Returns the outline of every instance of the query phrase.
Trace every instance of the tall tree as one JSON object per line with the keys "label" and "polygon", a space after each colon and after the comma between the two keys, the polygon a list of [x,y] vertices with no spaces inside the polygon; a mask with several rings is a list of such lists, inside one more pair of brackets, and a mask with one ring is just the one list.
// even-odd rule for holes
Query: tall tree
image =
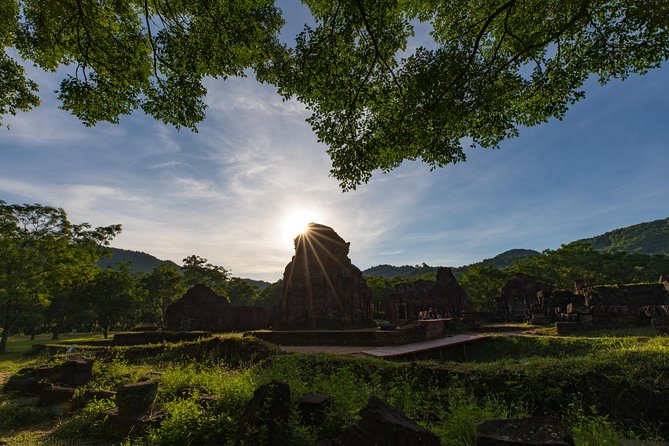
{"label": "tall tree", "polygon": [[186,290],[186,285],[180,271],[170,264],[164,263],[153,269],[151,273],[144,276],[141,280],[141,284],[146,292],[146,297],[145,301],[151,313],[160,326],[163,327],[167,307],[181,297]]}
{"label": "tall tree", "polygon": [[227,292],[227,285],[230,272],[223,267],[209,263],[207,259],[196,255],[192,255],[183,259],[182,273],[185,283],[189,287],[199,284],[205,285],[221,296],[226,296]]}
{"label": "tall tree", "polygon": [[143,296],[144,290],[140,287],[138,279],[132,270],[129,263],[121,263],[117,269],[106,268],[100,269],[95,278],[88,287],[88,296],[96,313],[98,323],[103,332],[105,340],[110,330],[120,322],[124,322],[127,327],[134,321],[134,312]]}
{"label": "tall tree", "polygon": [[254,305],[259,297],[259,288],[238,277],[233,277],[228,280],[226,291],[231,304],[237,306],[250,305]]}
{"label": "tall tree", "polygon": [[[259,80],[275,84],[282,95],[299,99],[314,113],[308,119],[320,141],[328,144],[333,174],[344,189],[352,189],[369,179],[375,170],[390,171],[407,159],[421,159],[433,168],[465,160],[463,141],[479,147],[496,147],[503,139],[517,135],[520,126],[530,126],[564,116],[570,105],[583,98],[582,85],[593,74],[601,83],[653,69],[669,58],[669,5],[666,0],[411,0],[302,0],[311,12],[313,20],[288,48],[277,40],[284,19],[272,0],[206,1],[119,0],[102,2],[75,0],[0,0],[0,42],[5,50],[0,56],[0,117],[38,105],[37,85],[25,76],[24,68],[10,54],[15,54],[50,72],[63,65],[69,67],[57,93],[63,106],[89,126],[99,121],[118,122],[120,116],[139,108],[167,124],[194,129],[205,116],[203,77],[243,76],[251,68]],[[431,31],[428,39],[416,39],[413,29],[418,25]]]}
{"label": "tall tree", "polygon": [[0,320],[3,330],[0,340],[0,353],[5,353],[7,341],[21,315],[40,306],[45,307],[56,292],[64,289],[76,282],[92,263],[98,260],[102,253],[101,246],[106,245],[121,229],[121,225],[114,225],[92,229],[87,223],[72,224],[63,209],[36,204],[10,204],[0,201]]}
{"label": "tall tree", "polygon": [[501,290],[510,276],[510,274],[488,266],[482,265],[471,265],[463,274],[459,282],[461,286],[465,289],[476,311],[493,312],[497,311],[496,298],[501,295]]}

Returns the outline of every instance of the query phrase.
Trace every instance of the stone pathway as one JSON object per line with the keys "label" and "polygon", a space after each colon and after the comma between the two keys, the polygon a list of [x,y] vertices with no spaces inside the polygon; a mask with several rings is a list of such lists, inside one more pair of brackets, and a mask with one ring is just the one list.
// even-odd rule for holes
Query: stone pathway
{"label": "stone pathway", "polygon": [[428,341],[394,346],[387,346],[364,350],[362,353],[367,355],[386,358],[404,356],[426,351],[452,347],[459,345],[463,345],[489,338],[487,335],[471,334],[464,334],[436,339]]}

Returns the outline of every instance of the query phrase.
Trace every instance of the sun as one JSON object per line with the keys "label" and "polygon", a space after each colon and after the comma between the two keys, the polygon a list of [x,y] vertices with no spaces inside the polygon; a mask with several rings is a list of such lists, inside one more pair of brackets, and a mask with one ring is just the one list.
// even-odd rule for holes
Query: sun
{"label": "sun", "polygon": [[320,215],[315,211],[307,209],[294,209],[285,215],[281,223],[281,231],[282,239],[292,241],[297,235],[302,234],[308,229],[308,224],[312,222],[317,222],[321,221]]}

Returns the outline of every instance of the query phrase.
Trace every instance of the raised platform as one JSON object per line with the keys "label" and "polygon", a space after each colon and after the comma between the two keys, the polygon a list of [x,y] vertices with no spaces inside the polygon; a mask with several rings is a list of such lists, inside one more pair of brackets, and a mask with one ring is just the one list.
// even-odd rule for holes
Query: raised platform
{"label": "raised platform", "polygon": [[401,345],[419,342],[442,337],[449,328],[445,325],[451,320],[445,319],[420,321],[392,330],[376,328],[370,329],[335,330],[259,330],[252,332],[255,336],[266,341],[281,345],[294,345],[351,346],[355,345],[368,347],[375,346]]}

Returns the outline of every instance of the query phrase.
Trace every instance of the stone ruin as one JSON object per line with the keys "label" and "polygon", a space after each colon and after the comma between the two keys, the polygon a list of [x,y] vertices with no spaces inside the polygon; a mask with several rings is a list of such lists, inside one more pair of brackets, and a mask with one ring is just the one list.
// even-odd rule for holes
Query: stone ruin
{"label": "stone ruin", "polygon": [[169,306],[166,312],[166,329],[172,331],[222,331],[225,327],[225,321],[230,305],[226,298],[217,294],[205,285],[198,284],[188,290],[183,297]]}
{"label": "stone ruin", "polygon": [[542,313],[536,310],[541,309],[543,300],[552,293],[552,285],[527,275],[518,273],[504,285],[497,300],[498,313],[503,319],[510,320],[524,320],[529,318],[533,310],[538,314]]}
{"label": "stone ruin", "polygon": [[660,283],[650,284],[626,284],[598,286],[591,286],[581,281],[575,282],[575,291],[565,290],[553,290],[549,284],[525,275],[519,274],[505,285],[498,300],[499,313],[505,320],[526,320],[536,323],[558,322],[563,323],[576,323],[580,326],[592,326],[613,328],[651,325],[657,327],[669,327],[669,281],[666,276],[660,276]]}
{"label": "stone ruin", "polygon": [[285,269],[283,277],[284,286],[281,307],[281,316],[280,329],[347,329],[371,327],[375,326],[372,319],[371,294],[358,268],[352,264],[348,257],[349,243],[344,240],[330,227],[314,223],[310,223],[306,232],[299,235],[294,239],[295,255]]}
{"label": "stone ruin", "polygon": [[219,295],[203,284],[198,284],[188,290],[183,297],[169,306],[166,312],[166,329],[170,331],[210,331],[214,332],[229,331],[241,331],[267,328],[268,323],[268,309],[256,306],[232,306],[225,297]]}
{"label": "stone ruin", "polygon": [[584,326],[596,326],[613,328],[650,325],[660,327],[669,326],[669,292],[663,282],[655,284],[639,284],[595,286],[585,288],[580,292],[584,302],[584,306],[568,305],[558,317],[561,321],[577,322]]}
{"label": "stone ruin", "polygon": [[465,290],[458,283],[451,269],[446,267],[440,267],[437,271],[436,282],[425,280],[421,280],[411,283],[401,283],[396,285],[391,297],[391,323],[396,325],[419,319],[436,319],[448,317],[458,317],[464,312],[471,311],[472,307]]}

